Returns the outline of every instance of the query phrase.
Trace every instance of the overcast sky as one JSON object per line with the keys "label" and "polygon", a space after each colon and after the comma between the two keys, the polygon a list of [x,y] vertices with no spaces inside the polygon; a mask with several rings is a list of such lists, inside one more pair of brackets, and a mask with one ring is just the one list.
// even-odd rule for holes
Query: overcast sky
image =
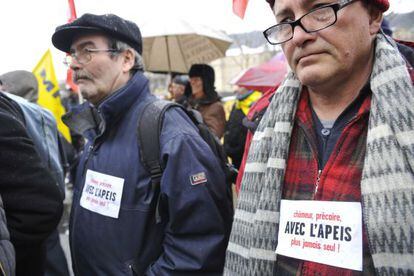
{"label": "overcast sky", "polygon": [[[51,42],[51,37],[56,26],[67,22],[69,12],[67,0],[0,0],[0,8],[1,12],[0,19],[1,40],[0,63],[0,74],[13,70],[22,69],[31,71],[46,50],[51,48],[58,79],[65,79],[65,70],[62,62],[64,55],[54,48]],[[214,28],[223,30],[228,33],[238,33],[256,30],[263,30],[274,23],[274,18],[265,0],[249,0],[249,2],[244,20],[240,19],[232,13],[232,0],[75,0],[78,17],[87,12],[99,14],[112,13],[136,22],[140,26],[154,16],[160,20],[165,16],[175,16],[191,22],[207,25]],[[414,0],[391,0],[391,11],[402,12],[408,12],[414,10]]]}

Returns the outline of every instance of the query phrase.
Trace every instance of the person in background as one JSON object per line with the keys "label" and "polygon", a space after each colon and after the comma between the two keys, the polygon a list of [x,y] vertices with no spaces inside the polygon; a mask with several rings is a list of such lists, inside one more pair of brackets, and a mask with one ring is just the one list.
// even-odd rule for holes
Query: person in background
{"label": "person in background", "polygon": [[73,189],[73,200],[70,224],[70,243],[74,275],[218,275],[222,273],[226,248],[232,220],[232,208],[228,200],[224,173],[218,160],[207,143],[203,139],[189,117],[179,108],[168,109],[164,115],[162,128],[159,135],[160,155],[164,166],[159,186],[152,185],[151,174],[140,157],[142,149],[139,142],[138,123],[145,108],[157,99],[150,93],[149,82],[143,72],[141,32],[136,24],[113,14],[98,15],[86,13],[74,21],[57,27],[52,37],[53,46],[67,53],[66,63],[74,72],[74,80],[86,102],[72,110],[62,118],[72,130],[86,137],[87,142],[80,159]]}
{"label": "person in background", "polygon": [[187,76],[181,75],[176,75],[172,80],[172,85],[171,90],[172,100],[177,103],[185,106],[187,103],[187,98],[185,94],[185,89],[188,84],[189,86],[189,81]]}
{"label": "person in background", "polygon": [[236,100],[233,106],[228,120],[226,124],[224,136],[224,149],[228,157],[230,157],[235,168],[239,169],[242,160],[247,133],[247,128],[243,124],[243,120],[247,115],[252,105],[260,98],[262,94],[258,91],[250,90],[244,87],[238,87],[236,91]]}
{"label": "person in background", "polygon": [[[63,137],[59,138],[56,122],[52,114],[48,111],[37,105],[38,95],[38,83],[36,78],[32,72],[21,70],[16,70],[1,75],[0,78],[3,84],[3,89],[7,91],[9,96],[19,104],[22,109],[26,119],[26,126],[29,134],[35,143],[36,148],[39,152],[44,164],[50,171],[54,177],[58,186],[61,190],[62,195],[65,195],[64,171],[66,155],[62,147]],[[69,276],[67,261],[60,243],[58,230],[57,228],[46,241],[46,253],[45,276]],[[22,98],[30,102],[21,101]],[[39,132],[42,128],[47,130]]]}
{"label": "person in background", "polygon": [[3,87],[0,88],[0,194],[3,200],[8,229],[10,233],[10,239],[15,249],[16,257],[16,276],[43,276],[45,271],[46,251],[45,241],[57,227],[63,211],[63,198],[55,179],[43,162],[33,141],[26,128],[26,122],[21,108],[18,103],[8,97],[3,91]]}
{"label": "person in background", "polygon": [[225,117],[225,112],[219,96],[216,91],[214,86],[215,78],[215,73],[213,68],[206,64],[193,64],[189,70],[189,74],[191,90],[191,94],[188,100],[190,106],[201,113],[205,124],[209,127],[216,136],[220,139],[222,138],[224,133],[226,120]]}
{"label": "person in background", "polygon": [[381,24],[381,28],[384,33],[385,34],[391,37],[392,37],[393,33],[389,24],[388,20],[384,18]]}
{"label": "person in background", "polygon": [[[394,41],[380,32],[383,14],[389,7],[388,0],[347,0],[322,2],[295,0],[267,0],[275,15],[276,24],[263,32],[269,43],[281,46],[291,70],[273,97],[256,131],[250,147],[226,258],[224,275],[412,275],[414,271],[414,255],[411,241],[414,227],[414,172],[414,96],[413,81],[409,74],[409,65],[399,51]],[[353,244],[349,250],[341,249],[341,262],[330,258],[328,253],[318,249],[318,241],[313,248],[304,249],[305,244],[293,251],[291,242],[297,237],[301,242],[311,239],[309,230],[290,231],[289,220],[296,220],[292,210],[306,215],[334,209],[341,217],[341,225],[354,225],[347,240]],[[329,242],[327,235],[319,234],[319,244]],[[314,227],[306,221],[307,227]]]}
{"label": "person in background", "polygon": [[247,133],[244,146],[243,154],[237,177],[235,184],[236,193],[239,194],[246,163],[251,142],[252,142],[253,136],[263,116],[264,115],[271,100],[278,87],[270,89],[263,93],[262,97],[256,101],[250,109],[247,115],[243,120],[243,126],[247,129]]}

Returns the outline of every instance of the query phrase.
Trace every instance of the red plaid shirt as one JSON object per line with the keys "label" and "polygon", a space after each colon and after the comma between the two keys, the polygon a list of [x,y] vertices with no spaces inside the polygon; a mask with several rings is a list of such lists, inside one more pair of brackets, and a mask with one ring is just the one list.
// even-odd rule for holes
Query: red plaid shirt
{"label": "red plaid shirt", "polygon": [[[366,148],[366,143],[371,94],[365,94],[356,116],[346,124],[328,160],[321,173],[316,196],[315,191],[318,174],[317,140],[309,102],[309,94],[305,88],[299,101],[292,134],[283,190],[283,198],[293,200],[351,201],[356,202],[361,202],[361,191],[360,184]],[[308,261],[299,260],[279,255],[277,262],[277,275],[362,275],[362,272],[340,268]],[[363,229],[363,274],[374,274],[374,269],[365,230]]]}

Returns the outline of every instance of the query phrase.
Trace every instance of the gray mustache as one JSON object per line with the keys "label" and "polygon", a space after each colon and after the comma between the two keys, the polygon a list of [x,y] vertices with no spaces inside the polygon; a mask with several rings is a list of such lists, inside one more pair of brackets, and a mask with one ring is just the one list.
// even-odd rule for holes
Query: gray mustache
{"label": "gray mustache", "polygon": [[76,72],[73,77],[73,78],[75,82],[79,80],[80,79],[86,79],[90,80],[91,78],[87,73],[81,72]]}

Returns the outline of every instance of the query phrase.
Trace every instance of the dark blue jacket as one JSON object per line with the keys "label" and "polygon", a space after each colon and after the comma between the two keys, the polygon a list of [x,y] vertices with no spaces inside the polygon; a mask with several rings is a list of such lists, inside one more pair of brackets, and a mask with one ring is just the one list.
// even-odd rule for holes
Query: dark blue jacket
{"label": "dark blue jacket", "polygon": [[[149,82],[139,71],[126,85],[106,99],[95,109],[86,103],[66,116],[65,121],[78,132],[82,132],[88,141],[80,161],[74,191],[70,227],[70,242],[75,275],[132,275],[132,262],[136,259],[137,275],[220,275],[224,264],[224,256],[231,224],[231,207],[226,199],[225,177],[209,147],[198,134],[196,129],[182,111],[174,109],[167,111],[160,140],[161,144],[161,158],[167,163],[161,182],[162,203],[160,207],[163,219],[161,223],[155,223],[155,198],[148,173],[141,164],[137,133],[137,125],[139,114],[146,103],[153,98],[149,91]],[[118,218],[102,215],[80,206],[80,201],[85,183],[85,176],[88,170],[120,178],[124,180],[121,204]],[[192,177],[201,173],[206,179],[203,183],[196,185]]]}

